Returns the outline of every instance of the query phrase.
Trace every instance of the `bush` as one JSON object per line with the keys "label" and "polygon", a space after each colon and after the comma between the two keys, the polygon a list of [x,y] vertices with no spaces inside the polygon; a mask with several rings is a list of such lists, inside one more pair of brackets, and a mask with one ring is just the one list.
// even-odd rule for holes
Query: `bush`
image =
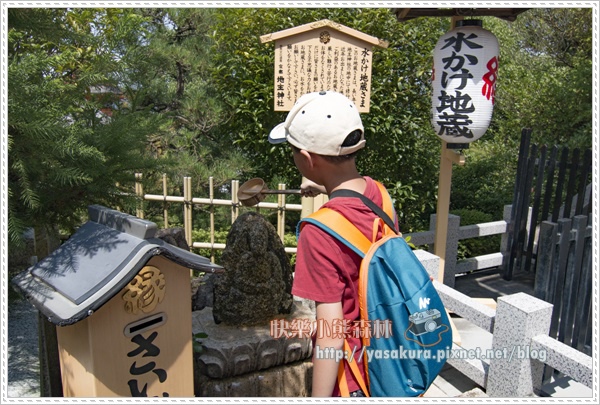
{"label": "bush", "polygon": [[[214,262],[219,264],[222,254],[223,250],[219,249],[201,248],[194,248],[193,252],[205,257],[210,258],[214,255]],[[210,242],[210,231],[207,229],[193,229],[192,232],[192,241],[199,242]],[[229,232],[229,229],[225,230],[214,230],[214,243],[226,243],[227,236]]]}
{"label": "bush", "polygon": [[466,159],[468,163],[463,166],[457,166],[453,172],[452,179],[451,210],[472,210],[490,214],[495,221],[503,218],[504,206],[512,203],[516,174],[516,168],[518,160],[518,145],[504,145],[499,142],[490,141],[485,143],[478,143],[465,150]]}
{"label": "bush", "polygon": [[[501,239],[501,235],[494,235],[490,236],[460,240],[458,244],[458,253],[457,258],[458,260],[492,253],[499,251]],[[460,217],[460,225],[462,226],[478,224],[494,221],[492,215],[477,210],[462,209],[449,212]]]}

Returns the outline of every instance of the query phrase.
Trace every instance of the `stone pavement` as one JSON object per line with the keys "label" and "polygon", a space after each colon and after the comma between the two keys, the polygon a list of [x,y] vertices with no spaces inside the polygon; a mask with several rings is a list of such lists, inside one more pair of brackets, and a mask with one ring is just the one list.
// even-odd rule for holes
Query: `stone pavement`
{"label": "stone pavement", "polygon": [[[20,397],[40,397],[38,338],[38,319],[36,310],[27,300],[15,298],[9,298],[7,318],[7,364],[2,364],[2,369],[6,368],[7,374],[7,392],[1,395],[11,398]],[[8,296],[11,297],[12,291]]]}

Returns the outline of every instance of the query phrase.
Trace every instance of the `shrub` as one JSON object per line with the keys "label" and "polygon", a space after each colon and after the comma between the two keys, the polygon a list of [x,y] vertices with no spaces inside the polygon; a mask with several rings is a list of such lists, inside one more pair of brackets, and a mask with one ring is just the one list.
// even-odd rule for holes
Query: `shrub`
{"label": "shrub", "polygon": [[[214,262],[218,264],[221,258],[223,250],[219,249],[200,248],[194,248],[193,252],[205,257],[210,258],[214,255]],[[192,232],[192,240],[198,242],[210,242],[210,231],[207,229],[193,229]],[[229,232],[229,230],[215,230],[214,235],[214,243],[226,243],[226,239]]]}
{"label": "shrub", "polygon": [[[494,235],[490,236],[460,240],[458,244],[458,253],[457,258],[458,260],[492,253],[499,251],[501,239],[501,235]],[[460,226],[479,224],[493,221],[492,215],[477,210],[462,209],[449,212],[460,217]]]}

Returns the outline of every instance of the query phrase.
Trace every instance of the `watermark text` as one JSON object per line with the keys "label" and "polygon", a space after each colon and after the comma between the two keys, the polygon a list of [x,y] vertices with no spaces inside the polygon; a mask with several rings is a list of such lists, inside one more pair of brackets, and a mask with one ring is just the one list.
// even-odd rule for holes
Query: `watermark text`
{"label": "watermark text", "polygon": [[270,335],[274,338],[309,338],[314,334],[319,338],[327,337],[336,338],[378,338],[383,337],[388,338],[392,336],[392,322],[389,320],[362,320],[352,321],[345,319],[335,319],[331,322],[327,322],[322,319],[317,320],[305,319],[294,319],[290,320],[282,319],[276,319],[270,321]]}
{"label": "watermark text", "polygon": [[[330,347],[326,348],[322,348],[316,345],[314,349],[314,356],[318,359],[334,359],[337,361],[343,360],[352,361],[357,357],[359,362],[366,358],[369,363],[374,360],[389,359],[395,359],[399,360],[410,359],[418,359],[443,361],[449,359],[456,359],[471,360],[478,359],[482,360],[503,359],[510,361],[529,359],[533,359],[545,362],[547,358],[547,351],[532,349],[528,346],[514,346],[510,348],[494,349],[483,349],[479,348],[471,349],[448,349],[438,350],[416,349],[410,349],[400,346],[396,349],[372,349],[363,347],[359,350],[355,347],[351,352]],[[355,356],[358,350],[359,356]]]}

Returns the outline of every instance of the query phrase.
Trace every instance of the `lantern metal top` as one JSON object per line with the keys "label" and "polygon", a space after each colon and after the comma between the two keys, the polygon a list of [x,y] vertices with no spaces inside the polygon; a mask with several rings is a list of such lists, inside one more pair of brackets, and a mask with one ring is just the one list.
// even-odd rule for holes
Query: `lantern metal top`
{"label": "lantern metal top", "polygon": [[154,237],[157,229],[155,223],[97,205],[88,206],[88,211],[90,220],[80,227],[64,244],[38,263],[22,272],[12,279],[13,286],[29,300],[51,322],[60,326],[73,324],[91,315],[120,291],[131,281],[152,257],[159,255],[185,268],[208,272],[224,272],[223,268],[213,263],[209,259],[169,244],[160,239]]}
{"label": "lantern metal top", "polygon": [[415,18],[424,17],[475,17],[492,16],[512,22],[516,20],[518,15],[530,9],[528,8],[393,8],[391,11],[395,14],[399,22],[404,22]]}
{"label": "lantern metal top", "polygon": [[471,26],[482,27],[483,25],[483,21],[479,19],[470,19],[466,20],[460,20],[456,22],[456,27],[464,27]]}

